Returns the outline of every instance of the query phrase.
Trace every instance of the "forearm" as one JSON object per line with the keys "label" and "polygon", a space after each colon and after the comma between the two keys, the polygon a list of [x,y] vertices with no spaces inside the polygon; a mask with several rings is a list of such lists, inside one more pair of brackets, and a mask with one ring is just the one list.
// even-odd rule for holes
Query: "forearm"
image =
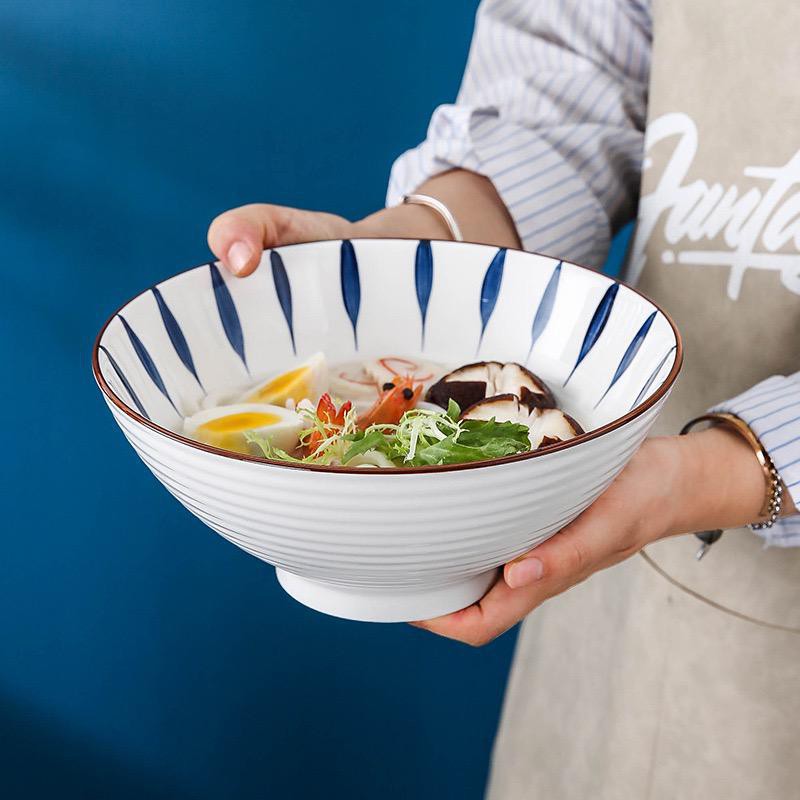
{"label": "forearm", "polygon": [[[506,208],[489,179],[468,170],[455,169],[430,178],[417,188],[417,192],[432,196],[444,203],[454,215],[466,240],[506,247],[520,248],[520,244],[513,222]],[[400,205],[381,210],[355,223],[356,235],[387,237],[406,237],[440,239],[451,239],[449,231],[440,216],[430,208],[418,205]]]}
{"label": "forearm", "polygon": [[[430,177],[458,167],[486,176],[510,215],[523,248],[599,268],[604,263],[613,230],[632,218],[639,184],[650,50],[649,10],[630,0],[601,0],[591,3],[542,2],[538,0],[481,3],[464,79],[456,103],[441,105],[433,114],[425,141],[399,158],[392,169],[386,203],[392,207]],[[478,233],[467,238],[495,242],[495,220],[476,221]]]}

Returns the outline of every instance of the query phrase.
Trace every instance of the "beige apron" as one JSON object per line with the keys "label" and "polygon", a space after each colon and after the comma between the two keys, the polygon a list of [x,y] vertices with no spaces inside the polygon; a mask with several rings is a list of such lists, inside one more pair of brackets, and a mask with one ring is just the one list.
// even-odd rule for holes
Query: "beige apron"
{"label": "beige apron", "polygon": [[[800,636],[740,619],[677,588],[638,556],[589,580],[534,612],[522,628],[496,743],[489,792],[491,800],[791,800],[800,797]],[[794,0],[663,0],[654,4],[654,49],[646,156],[639,224],[627,276],[673,314],[685,340],[686,366],[658,428],[674,434],[688,418],[772,375],[800,370],[800,4]],[[680,536],[648,547],[648,554],[669,576],[716,604],[777,625],[800,626],[800,549],[764,548],[753,532],[728,531],[701,562],[694,561],[697,539]]]}

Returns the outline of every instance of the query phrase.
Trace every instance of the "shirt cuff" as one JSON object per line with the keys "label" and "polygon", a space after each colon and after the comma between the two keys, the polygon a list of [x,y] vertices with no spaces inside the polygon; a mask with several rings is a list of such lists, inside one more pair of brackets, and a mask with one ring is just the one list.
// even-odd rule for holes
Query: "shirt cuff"
{"label": "shirt cuff", "polygon": [[597,198],[566,159],[529,128],[500,120],[496,109],[444,104],[433,113],[425,142],[396,159],[391,172],[386,204],[390,206],[400,203],[404,195],[414,192],[426,179],[452,168],[465,168],[489,178],[509,211],[525,250],[550,254],[598,268],[603,264],[610,244],[610,224]]}
{"label": "shirt cuff", "polygon": [[[712,411],[733,413],[747,423],[759,439],[772,460],[796,506],[800,509],[800,372],[788,377],[773,376],[734,398],[715,406]],[[780,519],[772,528],[756,531],[768,545],[791,547],[800,545],[800,514]]]}

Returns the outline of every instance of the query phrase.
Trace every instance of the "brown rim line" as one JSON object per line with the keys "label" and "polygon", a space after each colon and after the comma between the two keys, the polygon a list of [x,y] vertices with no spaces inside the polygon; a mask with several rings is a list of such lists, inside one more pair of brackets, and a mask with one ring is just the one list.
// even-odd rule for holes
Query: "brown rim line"
{"label": "brown rim line", "polygon": [[[228,459],[303,471],[342,474],[393,475],[434,473],[476,469],[528,460],[571,448],[619,429],[651,408],[670,390],[680,371],[683,361],[683,345],[680,333],[673,319],[660,305],[626,282],[610,278],[609,280],[627,288],[649,303],[665,317],[675,334],[676,356],[669,374],[653,394],[626,414],[607,424],[566,441],[541,449],[498,458],[458,464],[417,467],[400,467],[365,469],[353,467],[298,464],[255,456],[235,453],[201,443],[169,430],[147,419],[123,402],[105,381],[99,366],[99,345],[108,326],[125,307],[148,290],[141,291],[124,303],[106,320],[95,340],[92,352],[92,369],[95,380],[105,397],[119,410],[137,423],[165,437],[192,448]],[[440,239],[427,239],[454,248],[477,245],[497,250],[495,246],[477,242],[458,242]],[[419,237],[356,237],[349,241],[420,241]],[[341,242],[341,238],[282,245],[277,248],[266,248],[264,252],[274,249],[284,250],[293,247],[301,247],[322,242]],[[159,283],[192,271],[217,261],[206,261],[170,276]],[[517,252],[557,260],[555,256],[513,248],[503,248],[510,252]],[[596,274],[598,270],[570,261],[561,259],[565,263]]]}

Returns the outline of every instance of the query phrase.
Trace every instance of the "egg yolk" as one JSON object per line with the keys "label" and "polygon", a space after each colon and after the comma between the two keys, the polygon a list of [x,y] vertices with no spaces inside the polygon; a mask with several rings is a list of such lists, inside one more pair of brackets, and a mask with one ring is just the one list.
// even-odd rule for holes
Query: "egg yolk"
{"label": "egg yolk", "polygon": [[275,414],[256,412],[245,412],[230,415],[211,420],[200,426],[199,430],[204,432],[221,434],[248,431],[275,424],[281,421],[281,417]]}
{"label": "egg yolk", "polygon": [[263,387],[249,398],[249,402],[263,402],[275,404],[280,404],[290,398],[298,401],[307,395],[308,391],[306,378],[309,372],[309,368],[304,366],[279,375]]}
{"label": "egg yolk", "polygon": [[244,412],[230,415],[211,420],[198,427],[196,436],[199,440],[217,448],[245,454],[250,452],[247,441],[243,435],[245,431],[258,429],[273,425],[282,421],[281,417],[276,414],[256,412]]}

